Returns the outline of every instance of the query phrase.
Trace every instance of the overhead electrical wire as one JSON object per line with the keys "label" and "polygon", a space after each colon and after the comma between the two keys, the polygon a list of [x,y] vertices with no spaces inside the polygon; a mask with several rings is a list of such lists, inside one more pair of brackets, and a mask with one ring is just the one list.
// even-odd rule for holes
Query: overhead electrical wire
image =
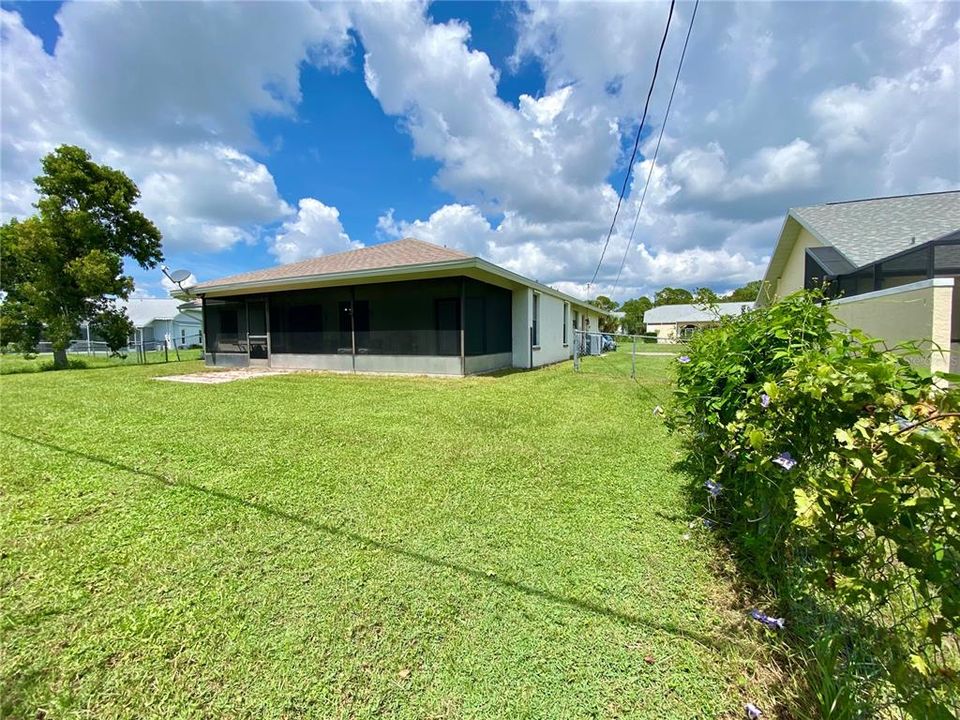
{"label": "overhead electrical wire", "polygon": [[647,95],[641,120],[638,128],[634,146],[624,179],[611,225],[596,269],[591,280],[590,286],[595,282],[607,250],[628,185],[634,161],[636,157],[643,128],[657,77],[664,48],[667,38],[676,0],[671,0],[666,24],[659,48],[653,73]]}
{"label": "overhead electrical wire", "polygon": [[633,241],[646,194],[655,168],[658,155],[665,128],[675,94],[693,26],[700,0],[696,0],[688,27],[671,92],[663,119],[660,128],[657,142],[643,190],[640,199],[632,228],[618,271],[611,295],[616,292],[630,247]]}

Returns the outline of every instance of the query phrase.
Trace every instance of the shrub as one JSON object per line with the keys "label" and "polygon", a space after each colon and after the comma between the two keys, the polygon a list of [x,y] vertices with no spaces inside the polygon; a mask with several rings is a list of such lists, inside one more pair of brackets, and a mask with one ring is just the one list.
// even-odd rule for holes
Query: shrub
{"label": "shrub", "polygon": [[750,577],[778,594],[791,615],[794,638],[830,673],[811,673],[812,695],[819,698],[824,716],[836,717],[836,692],[825,686],[857,687],[856,715],[871,716],[893,706],[918,718],[951,717],[958,700],[958,620],[960,616],[960,393],[909,364],[910,346],[891,353],[858,331],[836,332],[837,322],[816,294],[798,293],[767,308],[724,320],[719,326],[693,336],[688,362],[680,364],[670,425],[691,435],[689,464],[713,489],[699,495]]}

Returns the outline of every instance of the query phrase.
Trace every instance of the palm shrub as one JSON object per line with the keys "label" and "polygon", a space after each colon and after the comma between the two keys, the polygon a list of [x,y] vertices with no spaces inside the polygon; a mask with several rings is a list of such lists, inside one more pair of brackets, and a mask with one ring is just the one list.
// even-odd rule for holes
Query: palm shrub
{"label": "palm shrub", "polygon": [[791,636],[830,673],[811,673],[811,689],[824,717],[871,716],[894,710],[920,718],[953,717],[958,705],[960,597],[960,392],[943,388],[950,376],[933,377],[908,363],[913,346],[890,351],[858,331],[843,331],[817,293],[797,293],[771,306],[729,319],[693,337],[688,358],[679,364],[671,426],[690,435],[688,463],[708,489],[696,495],[749,576],[780,596],[784,609],[791,613]]}

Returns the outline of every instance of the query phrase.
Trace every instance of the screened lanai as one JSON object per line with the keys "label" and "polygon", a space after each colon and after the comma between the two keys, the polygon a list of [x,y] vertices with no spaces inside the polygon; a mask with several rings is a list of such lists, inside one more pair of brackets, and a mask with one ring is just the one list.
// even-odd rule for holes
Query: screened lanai
{"label": "screened lanai", "polygon": [[[464,373],[478,366],[475,358],[490,358],[489,364],[509,366],[512,349],[511,290],[463,276],[363,284],[203,299],[208,353],[215,365],[282,364],[330,369],[395,369]],[[401,358],[435,358],[439,361],[418,363]]]}

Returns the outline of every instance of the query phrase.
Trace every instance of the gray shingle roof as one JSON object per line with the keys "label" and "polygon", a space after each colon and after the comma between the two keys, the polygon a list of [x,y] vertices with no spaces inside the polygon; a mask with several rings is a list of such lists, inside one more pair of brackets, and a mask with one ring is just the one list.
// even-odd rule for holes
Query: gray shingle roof
{"label": "gray shingle roof", "polygon": [[411,238],[400,240],[349,251],[328,255],[297,262],[225,277],[201,283],[189,289],[195,292],[209,291],[223,285],[314,277],[330,274],[355,272],[468,259],[472,257],[459,251]]}
{"label": "gray shingle roof", "polygon": [[682,322],[704,322],[715,321],[721,316],[737,315],[752,309],[755,304],[751,302],[728,302],[717,304],[713,307],[706,307],[690,304],[665,305],[652,308],[644,313],[644,324],[658,324]]}
{"label": "gray shingle roof", "polygon": [[821,241],[836,248],[855,266],[861,266],[934,239],[960,228],[960,191],[944,192],[824,204],[790,209],[790,213]]}

